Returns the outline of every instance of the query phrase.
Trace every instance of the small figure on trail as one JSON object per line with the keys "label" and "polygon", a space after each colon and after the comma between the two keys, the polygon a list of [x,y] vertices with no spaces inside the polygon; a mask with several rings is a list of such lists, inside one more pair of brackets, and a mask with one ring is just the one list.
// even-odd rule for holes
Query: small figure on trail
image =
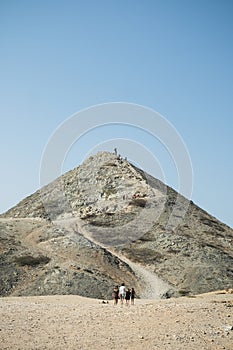
{"label": "small figure on trail", "polygon": [[118,304],[119,294],[119,290],[118,286],[116,286],[113,291],[112,298],[113,296],[114,305],[117,305]]}
{"label": "small figure on trail", "polygon": [[134,305],[135,293],[135,291],[133,287],[131,290],[131,305]]}
{"label": "small figure on trail", "polygon": [[131,295],[131,290],[128,288],[126,292],[125,298],[126,302],[126,305],[129,305],[129,303]]}
{"label": "small figure on trail", "polygon": [[126,288],[124,284],[123,282],[119,289],[119,294],[121,302],[122,305],[125,298],[126,292]]}
{"label": "small figure on trail", "polygon": [[114,152],[117,157],[117,148],[114,148]]}

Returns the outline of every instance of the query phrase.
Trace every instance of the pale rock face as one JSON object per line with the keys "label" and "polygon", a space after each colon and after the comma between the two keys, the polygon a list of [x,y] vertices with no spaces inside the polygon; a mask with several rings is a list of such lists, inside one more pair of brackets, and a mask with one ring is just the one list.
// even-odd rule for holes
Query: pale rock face
{"label": "pale rock face", "polygon": [[[166,198],[165,187],[158,189],[151,187],[148,183],[146,174],[140,172],[129,163],[113,154],[104,152],[88,159],[79,167],[67,174],[68,176],[63,178],[63,192],[71,209],[72,215],[85,219],[89,225],[89,230],[92,235],[96,236],[101,243],[114,245],[124,243],[129,240],[135,239],[143,235],[154,223],[158,218],[164,208]],[[117,228],[123,227],[126,232],[122,237]],[[61,214],[58,218],[62,218],[65,214]]]}
{"label": "pale rock face", "polygon": [[[148,198],[151,194],[151,190],[145,179],[126,161],[118,158],[113,154],[105,153],[100,153],[97,158],[95,157],[91,157],[81,165],[69,180],[69,185],[64,182],[64,190],[70,202],[73,211],[82,217],[94,215],[98,215],[104,213],[112,214],[127,210],[128,207],[133,198]],[[146,199],[144,201],[146,205]]]}
{"label": "pale rock face", "polygon": [[33,195],[26,198],[15,207],[8,211],[5,216],[22,217],[38,217],[54,219],[59,219],[78,216],[84,219],[91,217],[109,214],[127,214],[137,212],[139,208],[154,206],[165,203],[167,187],[157,180],[157,188],[153,188],[148,182],[147,174],[134,167],[128,162],[118,157],[114,154],[106,152],[100,152],[96,156],[92,156],[86,160],[83,164],[65,174]]}

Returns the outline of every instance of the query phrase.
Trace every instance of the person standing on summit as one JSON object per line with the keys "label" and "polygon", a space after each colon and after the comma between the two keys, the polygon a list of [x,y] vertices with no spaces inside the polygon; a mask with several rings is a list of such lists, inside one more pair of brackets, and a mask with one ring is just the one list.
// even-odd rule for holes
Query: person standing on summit
{"label": "person standing on summit", "polygon": [[125,298],[126,292],[126,288],[124,284],[123,282],[119,289],[119,295],[121,303],[122,305]]}

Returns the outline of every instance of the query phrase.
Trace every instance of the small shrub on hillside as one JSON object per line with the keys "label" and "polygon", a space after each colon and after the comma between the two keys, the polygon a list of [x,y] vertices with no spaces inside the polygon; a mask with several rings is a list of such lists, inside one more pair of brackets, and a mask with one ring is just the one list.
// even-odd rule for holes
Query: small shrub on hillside
{"label": "small shrub on hillside", "polygon": [[18,257],[15,260],[16,263],[21,266],[30,266],[34,267],[39,265],[42,264],[47,264],[50,260],[50,258],[45,256],[42,256],[34,257],[30,255],[26,255]]}
{"label": "small shrub on hillside", "polygon": [[145,207],[146,206],[146,202],[148,202],[144,199],[142,198],[136,198],[132,200],[129,204],[135,206],[141,207]]}

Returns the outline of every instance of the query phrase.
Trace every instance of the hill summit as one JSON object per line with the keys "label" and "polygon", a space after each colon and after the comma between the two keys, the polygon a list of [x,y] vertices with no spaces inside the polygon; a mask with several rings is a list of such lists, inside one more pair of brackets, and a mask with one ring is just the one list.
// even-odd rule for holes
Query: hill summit
{"label": "hill summit", "polygon": [[105,298],[111,296],[112,287],[123,280],[130,285],[135,286],[141,296],[150,296],[165,297],[200,293],[220,289],[233,287],[233,252],[232,248],[233,230],[216,219],[166,185],[114,153],[101,152],[90,157],[80,166],[68,172],[24,200],[1,216],[1,241],[3,248],[1,252],[1,295],[79,294],[79,295]]}

